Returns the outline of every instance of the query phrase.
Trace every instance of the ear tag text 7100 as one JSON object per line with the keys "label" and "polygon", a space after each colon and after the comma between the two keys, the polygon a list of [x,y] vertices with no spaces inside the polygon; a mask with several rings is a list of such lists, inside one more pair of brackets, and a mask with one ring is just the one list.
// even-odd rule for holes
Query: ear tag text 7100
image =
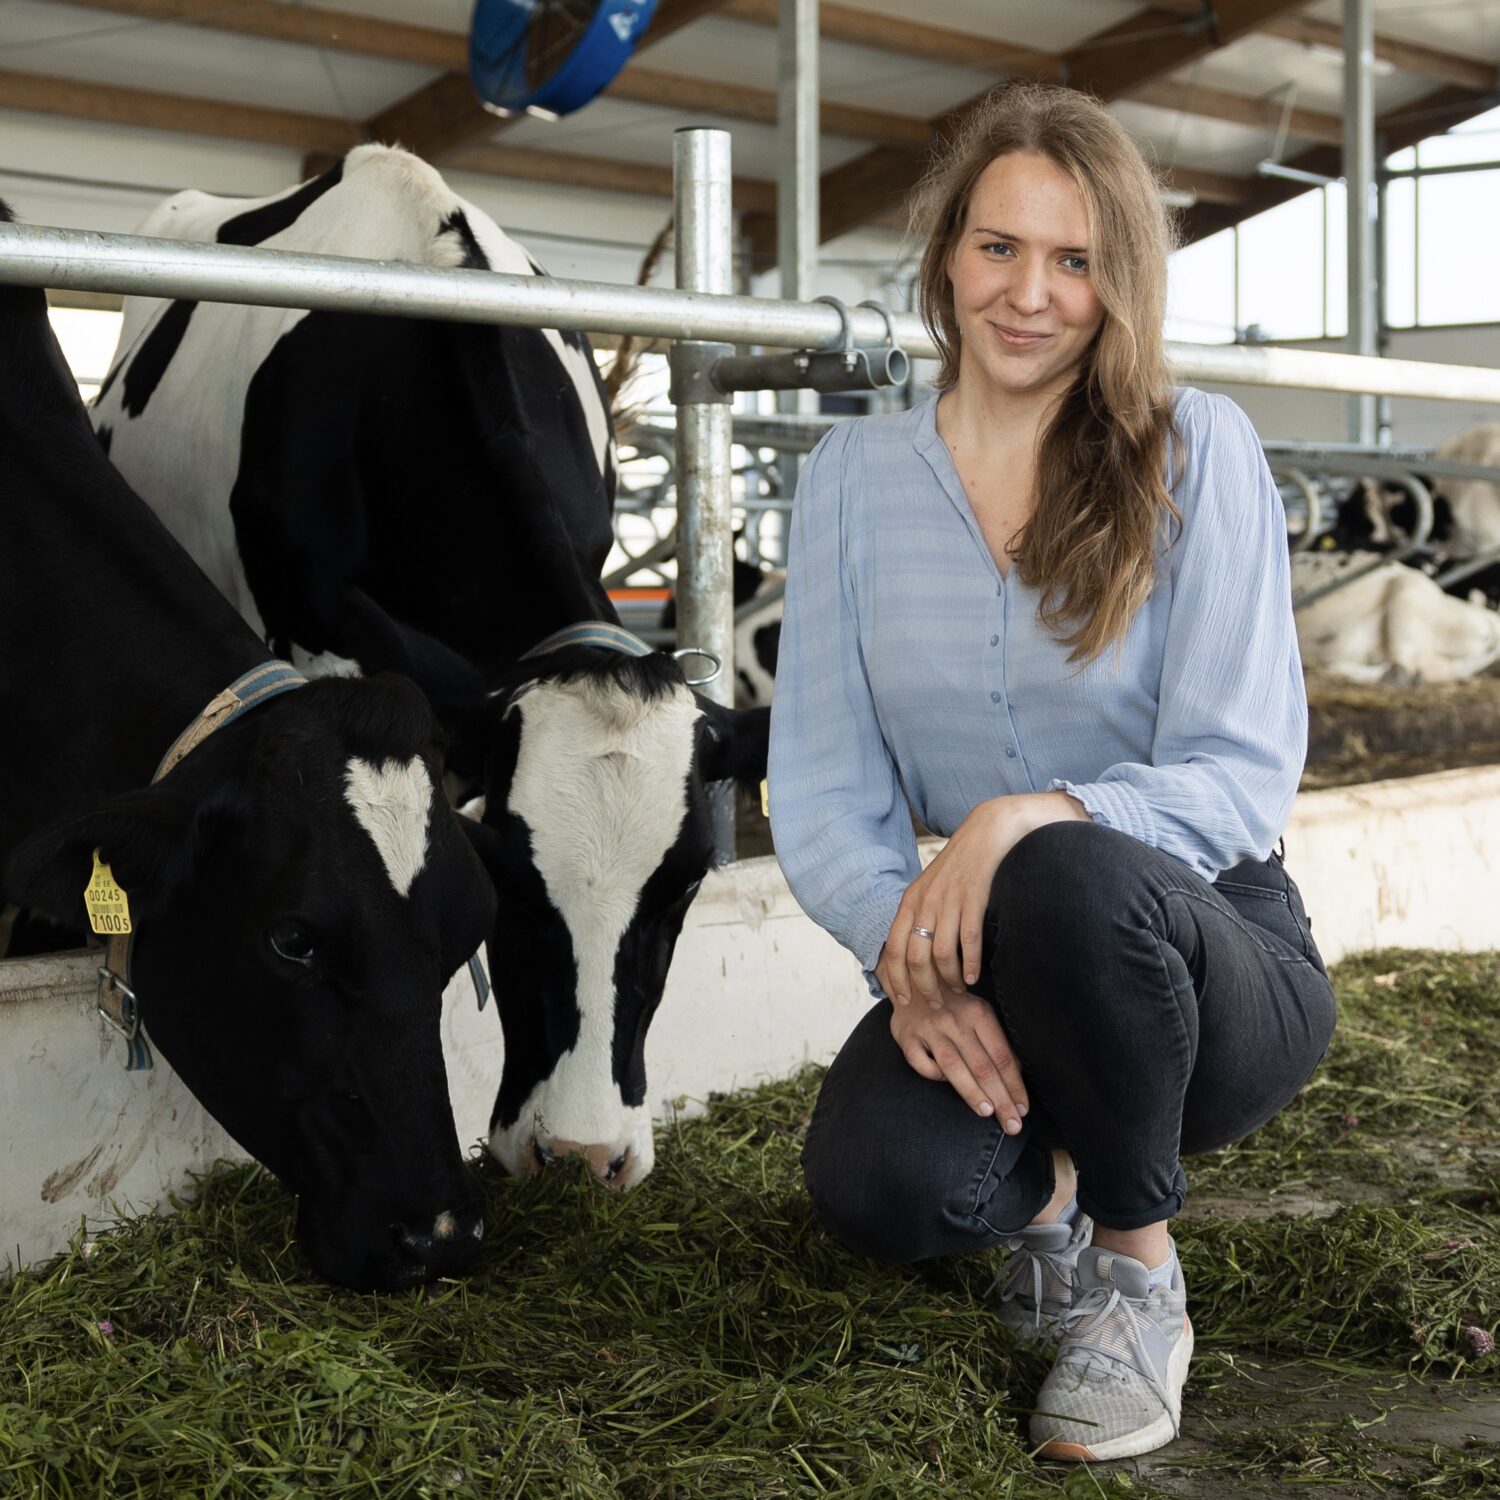
{"label": "ear tag text 7100", "polygon": [[101,859],[101,851],[96,848],[93,852],[93,869],[84,893],[84,899],[90,927],[95,934],[107,936],[131,934],[132,928],[128,898],[124,890],[115,879],[109,865]]}

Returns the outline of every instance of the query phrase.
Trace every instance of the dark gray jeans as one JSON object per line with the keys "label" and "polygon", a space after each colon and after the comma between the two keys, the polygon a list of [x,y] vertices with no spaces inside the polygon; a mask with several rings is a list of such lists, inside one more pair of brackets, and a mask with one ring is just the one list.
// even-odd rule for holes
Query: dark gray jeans
{"label": "dark gray jeans", "polygon": [[1211,885],[1175,858],[1103,825],[1067,822],[1047,826],[1023,838],[999,866],[987,915],[980,992],[994,1005],[1022,1069],[1032,1107],[1016,1137],[972,1111],[946,1081],[925,1080],[910,1067],[890,1034],[890,1003],[879,1002],[863,1019],[830,1066],[808,1132],[802,1161],[815,1210],[825,1228],[862,1256],[896,1262],[983,1249],[1032,1220],[1054,1190],[1050,1148],[1066,1146],[1079,1166],[1079,1202],[1100,1224],[1135,1229],[1178,1214],[1187,1188],[1179,1157],[1237,1141],[1270,1120],[1295,1097],[1321,1060],[1334,1029],[1335,1001],[1298,892],[1278,856],[1240,863]]}

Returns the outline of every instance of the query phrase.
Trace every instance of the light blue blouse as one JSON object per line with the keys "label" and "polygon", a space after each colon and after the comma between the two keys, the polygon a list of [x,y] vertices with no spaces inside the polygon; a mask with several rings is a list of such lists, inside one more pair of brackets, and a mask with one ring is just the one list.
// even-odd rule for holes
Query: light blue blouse
{"label": "light blue blouse", "polygon": [[1230,399],[1185,389],[1177,393],[1178,456],[1172,494],[1183,521],[1158,552],[1157,583],[1121,642],[1080,671],[1037,618],[1038,591],[997,570],[935,422],[936,397],[905,413],[848,420],[828,434],[805,463],[793,512],[785,606],[772,715],[769,782],[772,831],[781,866],[802,909],[873,970],[905,889],[921,870],[906,801],[927,828],[948,836],[980,801],[1002,795],[1062,789],[1079,799],[1094,819],[1175,856],[1209,880],[1245,856],[1267,857],[1288,817],[1306,755],[1307,708],[1293,621],[1284,510],[1250,421]]}

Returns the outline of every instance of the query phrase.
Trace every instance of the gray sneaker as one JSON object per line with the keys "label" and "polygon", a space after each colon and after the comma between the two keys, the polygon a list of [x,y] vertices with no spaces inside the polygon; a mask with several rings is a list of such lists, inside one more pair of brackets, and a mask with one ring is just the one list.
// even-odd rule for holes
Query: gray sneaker
{"label": "gray sneaker", "polygon": [[1148,1269],[1136,1259],[1091,1246],[1078,1259],[1072,1308],[1063,1316],[1064,1331],[1056,1363],[1042,1386],[1029,1427],[1039,1457],[1080,1461],[1109,1460],[1147,1453],[1173,1440],[1179,1431],[1182,1393],[1194,1343],[1180,1267],[1175,1268],[1171,1285],[1147,1290]]}
{"label": "gray sneaker", "polygon": [[1055,1343],[1062,1334],[1062,1318],[1073,1306],[1073,1285],[1078,1258],[1091,1239],[1093,1220],[1080,1210],[1072,1226],[1060,1222],[1026,1226],[1005,1242],[1012,1253],[988,1289],[987,1296],[999,1290],[999,1321],[1019,1338],[1038,1343]]}

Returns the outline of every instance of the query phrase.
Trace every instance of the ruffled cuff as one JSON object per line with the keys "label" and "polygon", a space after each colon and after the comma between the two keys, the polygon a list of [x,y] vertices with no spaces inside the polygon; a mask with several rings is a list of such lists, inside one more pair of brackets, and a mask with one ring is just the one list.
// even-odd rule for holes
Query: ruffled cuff
{"label": "ruffled cuff", "polygon": [[1126,782],[1115,781],[1090,783],[1081,785],[1054,778],[1046,790],[1064,792],[1078,800],[1095,822],[1129,835],[1149,846],[1156,847],[1158,843],[1155,821],[1148,804],[1137,788]]}
{"label": "ruffled cuff", "polygon": [[868,973],[872,973],[880,958],[883,947],[905,890],[904,884],[891,889],[879,889],[867,897],[855,910],[848,924],[848,946]]}

